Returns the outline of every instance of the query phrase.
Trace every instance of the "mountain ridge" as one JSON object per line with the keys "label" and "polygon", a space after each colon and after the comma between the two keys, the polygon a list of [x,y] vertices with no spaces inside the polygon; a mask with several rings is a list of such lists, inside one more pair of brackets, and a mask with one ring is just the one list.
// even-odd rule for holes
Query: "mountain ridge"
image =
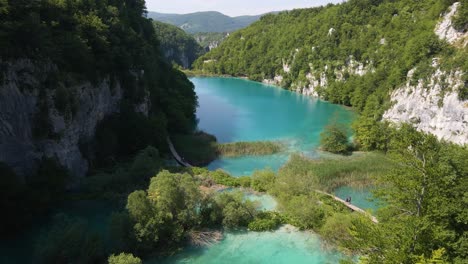
{"label": "mountain ridge", "polygon": [[220,33],[225,32],[231,32],[245,27],[260,19],[264,14],[256,15],[248,15],[232,17],[217,11],[204,11],[182,14],[158,13],[160,12],[149,11],[146,17],[162,22],[171,24],[180,27],[189,33],[214,32]]}

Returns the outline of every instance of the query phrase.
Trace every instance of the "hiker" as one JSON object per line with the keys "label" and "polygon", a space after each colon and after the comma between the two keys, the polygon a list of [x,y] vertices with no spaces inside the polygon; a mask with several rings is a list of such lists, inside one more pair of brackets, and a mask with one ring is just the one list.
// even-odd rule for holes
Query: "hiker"
{"label": "hiker", "polygon": [[348,201],[351,205],[351,197],[350,198],[349,196]]}

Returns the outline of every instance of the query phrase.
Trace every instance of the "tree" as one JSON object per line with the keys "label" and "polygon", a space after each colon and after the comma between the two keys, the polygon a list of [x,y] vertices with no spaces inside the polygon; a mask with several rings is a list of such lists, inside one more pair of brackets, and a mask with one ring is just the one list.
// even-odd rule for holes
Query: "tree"
{"label": "tree", "polygon": [[133,256],[133,254],[121,253],[118,255],[113,255],[115,254],[110,255],[108,260],[109,264],[140,264],[142,263],[140,258]]}
{"label": "tree", "polygon": [[396,262],[407,263],[412,263],[418,260],[420,256],[432,256],[434,251],[445,248],[447,257],[455,263],[462,263],[467,256],[466,247],[468,240],[466,231],[468,219],[466,193],[468,186],[468,162],[466,158],[468,154],[468,148],[439,142],[434,136],[418,132],[409,125],[404,124],[400,129],[395,131],[390,144],[390,154],[397,167],[380,180],[381,189],[376,193],[388,206],[383,209],[379,218],[383,236],[380,238],[384,241],[379,250],[370,253],[371,261],[378,262],[384,259],[391,259]]}
{"label": "tree", "polygon": [[215,199],[218,206],[222,211],[222,223],[224,227],[230,228],[247,227],[249,223],[253,220],[256,214],[255,206],[252,202],[248,200],[244,201],[242,192],[237,192],[235,193],[222,193],[216,196]]}
{"label": "tree", "polygon": [[109,256],[108,261],[109,264],[142,264],[142,262],[140,258],[133,256],[133,254],[121,253],[118,255],[114,255]]}
{"label": "tree", "polygon": [[350,147],[349,142],[347,135],[346,128],[336,123],[333,123],[325,127],[325,131],[320,134],[320,140],[321,146],[323,150],[328,151],[334,153],[344,154],[348,152]]}

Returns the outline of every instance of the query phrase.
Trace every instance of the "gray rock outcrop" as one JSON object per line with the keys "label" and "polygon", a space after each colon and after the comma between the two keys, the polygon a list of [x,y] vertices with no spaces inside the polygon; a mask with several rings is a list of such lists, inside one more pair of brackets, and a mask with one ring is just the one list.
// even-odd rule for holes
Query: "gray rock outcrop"
{"label": "gray rock outcrop", "polygon": [[[72,114],[61,113],[55,106],[54,102],[56,87],[49,89],[44,86],[45,78],[52,72],[56,71],[55,66],[49,63],[40,63],[27,60],[19,60],[11,62],[1,62],[4,74],[0,84],[0,161],[10,165],[19,175],[28,175],[35,170],[38,160],[44,157],[54,157],[73,174],[75,179],[85,175],[88,169],[88,163],[80,151],[80,143],[89,141],[93,138],[98,122],[108,115],[119,111],[119,104],[122,97],[122,90],[118,82],[112,87],[108,78],[98,81],[96,85],[88,82],[78,82],[73,84],[61,83],[53,84],[62,86],[69,93],[73,94],[76,108]],[[47,114],[44,118],[48,119],[51,133],[56,136],[52,138],[38,139],[33,135],[37,125],[37,116],[41,115],[40,104],[44,105]],[[43,127],[39,129],[47,129]]]}

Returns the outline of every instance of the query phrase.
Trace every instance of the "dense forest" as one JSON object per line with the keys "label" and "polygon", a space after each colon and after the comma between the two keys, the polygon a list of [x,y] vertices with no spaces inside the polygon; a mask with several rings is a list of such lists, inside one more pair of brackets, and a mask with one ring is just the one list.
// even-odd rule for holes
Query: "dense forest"
{"label": "dense forest", "polygon": [[[32,142],[41,146],[48,142],[61,141],[61,135],[51,130],[52,114],[56,112],[66,117],[67,122],[72,122],[80,108],[77,92],[71,88],[84,82],[96,87],[104,79],[113,90],[119,85],[122,89],[123,95],[117,112],[104,117],[97,125],[94,138],[79,140],[81,154],[88,160],[91,173],[102,168],[110,168],[132,157],[149,145],[159,149],[154,151],[157,157],[167,149],[166,136],[170,133],[188,133],[192,131],[195,120],[195,108],[197,101],[193,85],[184,74],[166,63],[160,50],[160,43],[151,20],[145,18],[145,0],[70,1],[66,0],[28,1],[11,1],[1,0],[0,5],[0,67],[3,71],[18,62],[28,61],[37,68],[45,66],[43,71],[30,73],[29,78],[18,81],[33,79],[32,85],[23,85],[19,93],[32,94],[37,100],[33,121]],[[56,156],[43,155],[37,162],[37,169],[30,175],[18,175],[6,164],[0,162],[1,186],[1,209],[3,214],[1,234],[14,232],[23,227],[24,222],[34,219],[38,213],[42,213],[61,200],[69,183],[78,181],[70,178],[72,173],[56,160]],[[3,73],[0,77],[3,86],[13,83]],[[136,110],[144,101],[149,107],[146,113]],[[6,144],[11,134],[1,134],[6,137]]]}
{"label": "dense forest", "polygon": [[[307,9],[301,9],[263,16],[259,21],[244,29],[231,34],[220,47],[211,51],[196,61],[195,68],[207,72],[237,76],[245,76],[258,81],[276,79],[281,86],[298,91],[316,81],[322,84],[315,87],[315,92],[322,98],[331,102],[351,106],[361,114],[359,120],[355,123],[356,141],[363,149],[385,149],[387,140],[383,131],[382,115],[390,105],[389,92],[406,82],[408,72],[415,68],[412,83],[428,77],[438,69],[431,67],[433,59],[437,57],[441,68],[449,71],[458,69],[466,73],[468,69],[467,48],[450,46],[435,35],[434,29],[440,17],[455,1],[447,0],[415,1],[386,1],[354,0],[337,5]],[[465,0],[461,2],[460,10],[453,22],[459,30],[466,31],[467,19],[465,15],[468,4]],[[466,79],[468,75],[464,74],[464,85],[458,92],[460,99],[466,99],[468,88]]]}
{"label": "dense forest", "polygon": [[210,50],[219,46],[226,38],[229,34],[229,33],[206,32],[199,32],[201,33],[197,33],[193,34],[193,36],[197,41],[206,51],[210,51]]}
{"label": "dense forest", "polygon": [[204,48],[198,43],[194,37],[186,33],[181,29],[175,26],[168,24],[156,21],[154,21],[153,24],[155,28],[156,33],[160,41],[160,45],[161,49],[169,63],[174,63],[181,66],[186,69],[191,68],[192,63],[199,57],[205,53]]}

